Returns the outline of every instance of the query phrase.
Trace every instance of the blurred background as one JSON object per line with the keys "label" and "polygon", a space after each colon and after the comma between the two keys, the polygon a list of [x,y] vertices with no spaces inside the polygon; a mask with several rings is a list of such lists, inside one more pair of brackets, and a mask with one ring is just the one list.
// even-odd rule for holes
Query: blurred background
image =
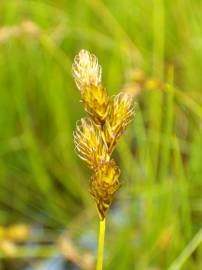
{"label": "blurred background", "polygon": [[76,121],[85,115],[80,98],[71,74],[71,66],[75,55],[82,47],[96,54],[103,69],[103,82],[111,96],[124,90],[134,95],[136,102],[136,114],[135,119],[119,142],[114,157],[121,168],[121,178],[122,186],[107,217],[104,269],[167,270],[202,270],[202,90],[202,1],[184,0],[127,0],[123,1],[107,0],[59,0],[55,1],[1,0],[0,5],[0,270],[34,270],[95,269],[97,247],[98,217],[94,203],[89,194],[88,187],[90,172],[75,154],[73,142],[73,133]]}

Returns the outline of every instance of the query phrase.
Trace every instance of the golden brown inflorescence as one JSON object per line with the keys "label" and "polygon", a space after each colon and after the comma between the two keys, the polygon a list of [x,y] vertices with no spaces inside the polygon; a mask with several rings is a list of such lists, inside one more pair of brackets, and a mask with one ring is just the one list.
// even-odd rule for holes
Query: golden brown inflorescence
{"label": "golden brown inflorescence", "polygon": [[119,181],[120,170],[111,156],[118,139],[125,130],[127,126],[134,116],[134,105],[133,98],[129,95],[125,93],[120,93],[113,97],[109,97],[105,87],[102,84],[102,70],[95,55],[92,54],[85,50],[81,50],[77,56],[76,54],[72,68],[75,81],[81,95],[85,110],[88,114],[88,117],[81,119],[77,124],[76,130],[74,133],[74,140],[77,152],[80,158],[85,161],[88,166],[93,170],[93,174],[90,179],[90,192],[94,198],[98,209],[99,216],[102,221],[105,218],[106,212],[112,202],[113,196],[120,186]]}

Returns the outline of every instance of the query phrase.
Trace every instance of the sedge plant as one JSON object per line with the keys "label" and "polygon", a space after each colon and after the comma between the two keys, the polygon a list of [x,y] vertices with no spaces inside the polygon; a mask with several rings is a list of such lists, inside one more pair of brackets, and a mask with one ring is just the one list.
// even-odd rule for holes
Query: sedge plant
{"label": "sedge plant", "polygon": [[120,170],[116,163],[111,157],[113,151],[120,136],[122,135],[129,123],[134,118],[134,104],[132,96],[125,93],[119,93],[117,96],[109,97],[106,89],[102,84],[102,69],[98,62],[97,57],[85,50],[81,50],[74,60],[72,70],[76,85],[80,92],[83,104],[88,116],[80,120],[77,124],[74,134],[74,141],[77,152],[79,156],[93,172],[89,182],[90,192],[94,199],[96,204],[99,216],[100,224],[98,247],[97,270],[101,270],[103,263],[103,254],[104,244],[105,226],[106,212],[112,202],[114,194],[120,188],[119,178],[120,174]]}

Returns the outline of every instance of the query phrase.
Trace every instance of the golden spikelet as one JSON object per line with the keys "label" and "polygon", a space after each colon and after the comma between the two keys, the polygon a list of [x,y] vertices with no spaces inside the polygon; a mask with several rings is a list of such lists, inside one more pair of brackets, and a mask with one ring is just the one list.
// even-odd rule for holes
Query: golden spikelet
{"label": "golden spikelet", "polygon": [[106,211],[109,207],[111,204],[113,197],[114,194],[118,189],[120,185],[118,179],[120,174],[120,170],[119,168],[113,160],[110,161],[105,163],[98,167],[95,172],[92,176],[90,180],[90,192],[94,198],[96,202],[100,218],[102,220],[104,219]]}
{"label": "golden spikelet", "polygon": [[95,55],[91,54],[87,51],[81,50],[75,58],[74,63],[72,67],[72,72],[77,86],[81,93],[81,96],[84,104],[84,108],[94,121],[98,124],[102,124],[104,121],[107,115],[109,99],[106,89],[101,85],[101,78],[102,70]]}
{"label": "golden spikelet", "polygon": [[96,124],[100,124],[102,125],[104,123],[108,113],[108,109],[109,99],[105,88],[101,85],[97,86],[88,86],[83,93],[83,94],[82,98],[84,103],[84,107],[86,111],[94,121]]}
{"label": "golden spikelet", "polygon": [[96,169],[99,165],[109,160],[109,156],[107,152],[107,148],[106,144],[103,139],[102,136],[101,130],[95,126],[91,119],[87,118],[82,118],[77,124],[76,130],[74,133],[74,141],[77,152],[80,158],[86,162],[88,166],[92,169]]}
{"label": "golden spikelet", "polygon": [[74,133],[74,140],[76,149],[79,156],[93,171],[90,181],[90,193],[94,198],[97,205],[99,216],[102,221],[105,218],[106,212],[112,202],[113,196],[120,186],[119,181],[120,170],[114,160],[110,160],[111,155],[118,139],[125,130],[130,121],[133,119],[134,113],[134,106],[132,97],[125,93],[121,93],[114,97],[110,100],[105,87],[101,84],[102,70],[95,55],[91,54],[87,51],[81,50],[74,60],[73,66],[72,66],[74,78],[77,86],[80,91],[84,106],[84,107],[91,118],[82,118],[77,125],[76,130]]}
{"label": "golden spikelet", "polygon": [[119,93],[118,95],[114,97],[110,104],[110,107],[108,116],[105,123],[104,130],[105,138],[109,148],[110,152],[111,153],[117,141],[117,140],[122,134],[134,116],[134,104],[132,96],[126,93]]}
{"label": "golden spikelet", "polygon": [[79,53],[79,54],[75,56],[74,62],[72,68],[72,72],[77,86],[81,93],[84,91],[87,86],[97,86],[101,83],[102,75],[102,69],[100,65],[98,64],[98,60],[96,56],[92,54],[91,54],[87,51],[82,49]]}

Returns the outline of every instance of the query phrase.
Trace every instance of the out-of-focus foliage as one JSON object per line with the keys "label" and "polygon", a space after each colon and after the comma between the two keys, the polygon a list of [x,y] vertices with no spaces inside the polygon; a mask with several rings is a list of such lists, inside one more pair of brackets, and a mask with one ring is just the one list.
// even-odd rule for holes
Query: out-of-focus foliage
{"label": "out-of-focus foliage", "polygon": [[[97,55],[103,68],[103,80],[111,96],[123,90],[134,94],[137,102],[135,120],[121,140],[118,148],[113,156],[121,168],[122,186],[108,215],[106,245],[105,269],[170,270],[191,270],[202,269],[201,227],[202,221],[202,72],[202,1],[186,0],[157,1],[127,0],[123,1],[105,0],[59,1],[0,0],[0,7],[0,257],[0,269],[53,269],[60,268],[60,259],[65,258],[81,267],[91,269],[93,262],[92,256],[96,253],[97,214],[88,190],[89,172],[75,154],[72,134],[77,121],[84,114],[71,73],[71,66],[74,56],[83,47]],[[13,224],[28,224],[29,231],[25,238],[19,242],[4,232]],[[62,253],[57,264],[52,260],[42,268],[42,261]],[[65,229],[68,233],[63,236]]]}

